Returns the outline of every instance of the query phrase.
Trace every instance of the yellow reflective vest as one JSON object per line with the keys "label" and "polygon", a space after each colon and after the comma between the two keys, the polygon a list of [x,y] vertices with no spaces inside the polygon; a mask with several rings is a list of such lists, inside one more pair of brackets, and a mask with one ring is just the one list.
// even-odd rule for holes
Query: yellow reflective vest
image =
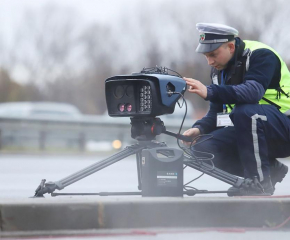
{"label": "yellow reflective vest", "polygon": [[[279,59],[281,63],[281,72],[280,87],[283,91],[283,92],[287,94],[280,93],[279,95],[278,90],[274,89],[267,89],[263,97],[267,99],[281,107],[279,110],[287,115],[290,115],[290,97],[286,96],[289,94],[290,96],[290,73],[285,62],[282,59],[278,53],[273,49],[265,44],[255,41],[244,40],[245,46],[245,52],[248,48],[252,53],[254,50],[261,49],[268,49],[272,51]],[[248,58],[246,64],[246,71],[248,70],[250,62],[250,55],[248,55]],[[262,98],[259,102],[259,104],[271,104],[263,100]],[[229,106],[227,109],[230,110]]]}

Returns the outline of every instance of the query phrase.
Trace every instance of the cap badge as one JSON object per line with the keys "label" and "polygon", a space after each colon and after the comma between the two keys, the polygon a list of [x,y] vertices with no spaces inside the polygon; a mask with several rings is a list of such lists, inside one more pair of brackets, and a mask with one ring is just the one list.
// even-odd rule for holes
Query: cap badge
{"label": "cap badge", "polygon": [[200,35],[200,41],[204,41],[205,39],[205,34],[204,33]]}

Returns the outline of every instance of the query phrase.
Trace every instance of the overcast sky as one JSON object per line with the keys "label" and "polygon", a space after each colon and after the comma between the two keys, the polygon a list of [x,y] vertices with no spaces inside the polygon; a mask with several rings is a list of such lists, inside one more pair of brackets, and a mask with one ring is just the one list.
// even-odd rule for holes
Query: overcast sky
{"label": "overcast sky", "polygon": [[[2,24],[1,29],[9,30],[13,24],[16,24],[20,19],[22,14],[28,9],[35,10],[39,10],[43,7],[48,4],[55,4],[60,6],[69,7],[76,10],[84,21],[108,21],[116,15],[118,15],[123,9],[127,9],[133,7],[141,2],[145,4],[148,2],[152,2],[153,0],[0,0],[0,22],[6,24]],[[153,1],[159,2],[166,1],[164,0],[155,0]]]}
{"label": "overcast sky", "polygon": [[[164,3],[164,5],[170,5],[170,7],[180,10],[179,6],[191,6],[194,1],[200,8],[201,20],[222,21],[224,20],[220,18],[219,13],[226,8],[230,11],[236,13],[236,17],[240,19],[240,21],[244,23],[245,28],[249,27],[250,28],[254,25],[260,25],[260,20],[265,21],[259,18],[262,15],[266,8],[281,6],[280,12],[274,16],[280,24],[274,26],[275,29],[279,28],[288,38],[289,34],[289,18],[288,20],[290,0],[266,0],[264,5],[260,7],[260,1],[250,0],[175,0],[177,1],[171,0],[0,0],[0,39],[7,41],[11,32],[13,32],[14,27],[21,24],[21,19],[24,13],[29,9],[36,12],[49,4],[54,4],[72,9],[76,14],[75,16],[79,22],[84,22],[84,23],[100,21],[107,22],[112,22],[121,14],[142,9],[148,4],[157,4]],[[252,8],[256,8],[256,18],[254,22],[251,17],[249,19],[247,10]],[[265,40],[269,35],[270,37],[273,26],[269,26],[269,29],[265,29]],[[192,9],[192,14],[196,14],[195,9]],[[180,18],[184,14],[180,11]],[[288,21],[284,22],[286,16]],[[193,23],[194,28],[195,23]]]}
{"label": "overcast sky", "polygon": [[[253,29],[264,28],[259,34],[260,40],[276,49],[286,61],[290,62],[289,48],[290,50],[290,29],[289,24],[290,0],[268,0],[263,1],[253,0],[0,0],[0,43],[5,49],[12,48],[12,51],[19,52],[27,50],[25,46],[15,50],[13,43],[19,39],[14,36],[19,30],[26,29],[30,27],[23,24],[23,16],[29,9],[32,14],[39,14],[32,19],[42,19],[43,9],[47,6],[53,4],[62,8],[61,13],[65,13],[69,10],[73,12],[73,15],[63,16],[63,18],[73,16],[73,20],[76,21],[76,29],[82,30],[90,23],[103,22],[112,26],[113,31],[118,32],[118,40],[120,47],[131,54],[130,59],[126,59],[138,70],[140,66],[136,64],[144,52],[142,49],[146,48],[147,43],[142,38],[140,29],[144,23],[136,22],[136,14],[145,13],[146,24],[152,26],[153,36],[158,39],[158,50],[166,57],[163,61],[163,64],[167,64],[166,60],[182,61],[185,57],[181,50],[183,44],[188,44],[193,46],[192,51],[190,55],[200,59],[200,57],[194,51],[194,47],[197,43],[199,35],[195,28],[196,21],[205,22],[214,22],[237,25],[242,33],[254,31]],[[124,29],[120,27],[119,19],[123,19],[127,17],[126,34],[124,34]],[[17,80],[26,75],[22,72],[18,71],[18,75],[10,69],[12,75]],[[113,65],[120,65],[124,62],[123,57],[120,55],[113,58],[118,62]],[[180,29],[175,18],[178,18],[183,25]],[[3,56],[0,55],[0,65],[4,63]],[[168,16],[165,14],[168,9],[173,9]],[[146,19],[148,13],[155,13],[148,16],[153,19]],[[273,10],[274,15],[266,15]],[[272,17],[274,20],[268,22],[266,20]],[[252,34],[251,36],[255,39],[258,35]],[[231,18],[226,19],[229,13]],[[150,42],[150,31],[148,37]]]}

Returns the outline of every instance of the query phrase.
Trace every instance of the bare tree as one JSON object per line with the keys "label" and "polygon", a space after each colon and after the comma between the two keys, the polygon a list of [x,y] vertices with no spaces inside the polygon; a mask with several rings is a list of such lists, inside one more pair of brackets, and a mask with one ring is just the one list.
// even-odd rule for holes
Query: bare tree
{"label": "bare tree", "polygon": [[10,78],[9,74],[6,70],[0,69],[0,102],[29,101],[37,101],[41,100],[41,97],[38,89],[35,85],[31,84],[23,85],[16,82]]}
{"label": "bare tree", "polygon": [[[207,84],[211,83],[208,66],[203,56],[194,52],[198,43],[199,35],[195,27],[196,22],[217,22],[227,24],[237,28],[242,38],[262,41],[276,49],[286,61],[290,62],[287,52],[290,47],[288,25],[288,14],[290,7],[287,0],[276,0],[274,5],[271,1],[266,2],[261,0],[249,1],[251,0],[238,1],[222,0],[218,1],[212,0],[197,1],[181,0],[177,3],[175,0],[145,2],[141,7],[136,3],[133,9],[122,8],[123,12],[106,23],[100,23],[96,22],[84,24],[75,9],[50,4],[44,7],[40,12],[32,11],[27,11],[14,37],[12,48],[8,48],[0,41],[1,54],[0,59],[0,64],[5,65],[8,73],[13,72],[21,66],[27,73],[27,79],[30,80],[30,85],[25,85],[23,94],[32,94],[34,98],[24,97],[20,99],[33,99],[73,103],[85,113],[103,113],[106,109],[104,86],[105,79],[113,75],[126,74],[139,71],[144,67],[151,67],[156,65],[169,67],[178,72],[183,76],[195,78]],[[206,110],[209,103],[192,94],[186,94],[187,98],[193,102],[195,109]],[[3,83],[2,88],[7,89],[8,85]],[[6,56],[5,62],[2,56]]]}
{"label": "bare tree", "polygon": [[77,31],[75,28],[75,12],[71,9],[63,9],[53,5],[48,5],[43,8],[41,12],[35,12],[28,9],[23,18],[22,27],[16,32],[13,46],[14,58],[13,65],[21,65],[26,68],[29,74],[28,80],[41,84],[44,82],[52,82],[56,79],[63,76],[67,77],[71,75],[74,70],[71,66],[77,64],[77,62],[73,55],[72,49],[77,48],[77,43],[75,40],[77,37]]}

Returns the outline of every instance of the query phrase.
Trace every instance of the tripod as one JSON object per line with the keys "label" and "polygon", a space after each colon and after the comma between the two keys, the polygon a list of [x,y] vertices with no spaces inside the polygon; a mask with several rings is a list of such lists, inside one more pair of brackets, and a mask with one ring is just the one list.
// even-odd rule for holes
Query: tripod
{"label": "tripod", "polygon": [[[82,179],[107,167],[127,157],[135,154],[136,158],[138,178],[138,190],[142,190],[142,150],[146,149],[161,148],[167,149],[167,145],[164,143],[155,141],[155,136],[162,133],[187,141],[192,141],[185,136],[167,131],[162,121],[158,118],[146,118],[148,119],[131,118],[131,136],[138,141],[138,143],[127,147],[123,150],[103,160],[81,170],[58,181],[52,182],[47,182],[44,178],[36,189],[34,197],[43,197],[44,194],[49,193],[53,196],[68,195],[97,195],[101,196],[116,195],[141,195],[141,191],[135,192],[111,192],[89,193],[54,193],[55,190],[61,190],[70,185]],[[239,177],[226,172],[218,168],[214,168],[209,164],[199,161],[194,161],[188,156],[183,156],[183,164],[231,185],[239,189],[244,184],[248,184],[250,180]],[[191,196],[200,193],[228,193],[228,191],[212,191],[192,189],[184,191],[182,193]]]}

